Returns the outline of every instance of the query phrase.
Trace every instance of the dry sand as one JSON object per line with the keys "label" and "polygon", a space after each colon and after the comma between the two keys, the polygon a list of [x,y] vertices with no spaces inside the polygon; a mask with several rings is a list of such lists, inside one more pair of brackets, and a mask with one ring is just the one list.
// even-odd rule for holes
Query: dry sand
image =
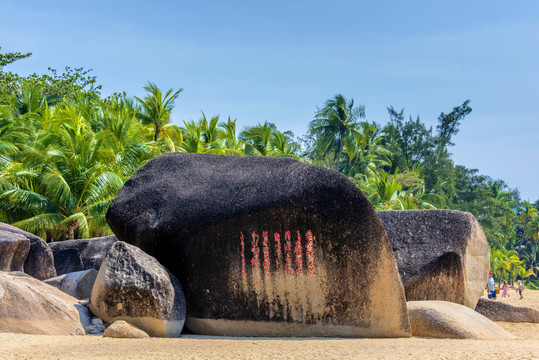
{"label": "dry sand", "polygon": [[[113,360],[134,359],[291,359],[439,359],[539,359],[539,324],[521,323],[500,323],[502,327],[517,336],[517,340],[495,341],[439,339],[426,338],[372,339],[348,339],[296,338],[290,339],[276,338],[226,338],[189,335],[176,339],[116,339],[99,336],[55,336],[8,334],[0,334],[0,359],[109,359]],[[524,295],[526,299],[520,300],[513,290],[510,298],[502,298],[498,300],[516,305],[532,307],[539,310],[539,291],[525,290]]]}

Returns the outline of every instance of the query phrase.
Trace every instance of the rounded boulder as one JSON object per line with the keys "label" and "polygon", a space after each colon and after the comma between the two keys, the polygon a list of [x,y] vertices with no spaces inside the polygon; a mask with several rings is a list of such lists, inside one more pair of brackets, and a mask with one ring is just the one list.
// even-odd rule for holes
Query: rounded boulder
{"label": "rounded boulder", "polygon": [[111,323],[117,320],[124,320],[155,337],[178,337],[182,331],[185,320],[185,300],[181,286],[177,279],[155,259],[136,247],[122,242],[115,242],[104,259],[91,292],[89,307],[92,313],[107,323]]}
{"label": "rounded boulder", "polygon": [[403,211],[378,211],[377,213],[387,233],[396,258],[400,274],[408,301],[427,300],[435,300],[455,302],[474,309],[485,287],[490,267],[490,258],[487,240],[477,219],[471,213],[449,210],[407,210]]}
{"label": "rounded boulder", "polygon": [[213,335],[250,336],[307,336],[386,337],[411,336],[403,289],[389,241],[372,205],[361,191],[344,176],[332,170],[284,158],[220,156],[216,155],[171,153],[162,155],[148,162],[127,181],[107,211],[107,221],[120,240],[134,244],[156,258],[178,277],[184,288],[187,304],[186,326],[195,333]]}

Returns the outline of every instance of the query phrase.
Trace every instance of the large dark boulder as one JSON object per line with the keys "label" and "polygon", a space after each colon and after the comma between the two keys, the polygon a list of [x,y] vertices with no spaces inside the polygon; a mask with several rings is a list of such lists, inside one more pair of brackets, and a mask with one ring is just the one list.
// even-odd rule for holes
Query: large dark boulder
{"label": "large dark boulder", "polygon": [[539,323],[539,311],[531,308],[515,306],[501,301],[496,301],[484,298],[480,298],[477,304],[475,311],[476,311],[493,321],[512,322],[522,322]]}
{"label": "large dark boulder", "polygon": [[5,231],[24,236],[30,240],[30,248],[24,264],[24,272],[40,280],[43,280],[54,277],[57,275],[55,270],[53,256],[52,252],[43,239],[31,233],[22,230],[18,228],[4,223],[0,223],[0,230]]}
{"label": "large dark boulder", "polygon": [[476,218],[471,213],[449,210],[408,210],[404,211],[378,211],[377,213],[386,231],[397,260],[399,271],[405,290],[407,300],[438,300],[458,303],[474,309],[482,293],[487,281],[490,264],[490,259],[487,241],[482,229]]}
{"label": "large dark boulder", "polygon": [[177,279],[154,258],[146,254],[138,248],[123,242],[116,242],[109,251],[102,264],[92,290],[90,300],[90,311],[109,324],[117,320],[124,320],[142,330],[151,336],[162,337],[178,337],[183,329],[186,311],[185,298],[180,284]]}
{"label": "large dark boulder", "polygon": [[187,302],[186,326],[194,333],[241,336],[308,336],[383,337],[411,336],[404,294],[393,253],[384,230],[371,204],[360,190],[345,177],[335,171],[284,158],[242,157],[175,153],[162,155],[150,161],[129,179],[109,208],[107,221],[120,240],[132,243],[156,258],[179,278],[185,291]]}
{"label": "large dark boulder", "polygon": [[54,255],[54,264],[57,274],[61,275],[73,272],[92,269],[99,270],[102,262],[107,253],[114,243],[118,240],[116,236],[112,235],[110,236],[87,239],[69,240],[58,242],[48,243]]}
{"label": "large dark boulder", "polygon": [[7,231],[0,230],[0,271],[23,271],[23,266],[30,249],[30,240],[24,236]]}

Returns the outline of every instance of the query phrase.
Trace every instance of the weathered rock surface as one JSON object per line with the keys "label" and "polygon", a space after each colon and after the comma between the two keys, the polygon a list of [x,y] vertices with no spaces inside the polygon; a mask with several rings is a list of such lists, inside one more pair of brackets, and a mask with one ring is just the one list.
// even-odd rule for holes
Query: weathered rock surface
{"label": "weathered rock surface", "polygon": [[123,242],[116,242],[109,251],[103,262],[91,293],[90,304],[90,310],[101,319],[108,323],[118,320],[124,320],[143,330],[151,336],[160,337],[176,337],[180,335],[185,321],[185,298],[180,284],[176,278],[170,273],[155,259],[136,247]]}
{"label": "weathered rock surface", "polygon": [[92,324],[86,327],[85,328],[85,332],[86,330],[87,334],[96,335],[103,335],[107,328],[105,325],[101,324]]}
{"label": "weathered rock surface", "polygon": [[426,337],[466,339],[500,340],[517,338],[484,316],[462,305],[444,301],[412,301],[407,303],[411,327],[413,336]]}
{"label": "weathered rock surface", "polygon": [[53,277],[57,275],[54,266],[53,256],[52,252],[43,239],[31,233],[22,230],[18,228],[4,223],[0,223],[0,230],[5,231],[24,236],[30,240],[30,248],[24,264],[24,272],[40,280],[44,280]]}
{"label": "weathered rock surface", "polygon": [[250,336],[306,336],[387,337],[410,336],[404,293],[393,254],[383,228],[371,204],[361,191],[345,177],[332,170],[285,158],[241,157],[175,153],[162,155],[150,161],[128,180],[109,208],[107,221],[120,240],[132,243],[156,258],[179,278],[186,294],[188,316],[185,325],[195,333],[214,335]]}
{"label": "weathered rock surface", "polygon": [[487,241],[482,229],[477,220],[471,213],[447,210],[407,210],[405,211],[378,211],[377,213],[386,231],[397,260],[399,271],[405,290],[407,300],[437,300],[455,302],[474,309],[487,281],[490,264],[490,259]]}
{"label": "weathered rock surface", "polygon": [[49,245],[54,255],[54,265],[58,275],[62,275],[68,273],[91,269],[99,270],[102,262],[108,251],[117,240],[115,235],[110,236],[87,239],[69,240],[51,243]]}
{"label": "weathered rock surface", "polygon": [[66,293],[78,299],[89,299],[91,291],[97,277],[98,271],[94,269],[89,269],[65,274],[43,281],[46,283],[57,288]]}
{"label": "weathered rock surface", "polygon": [[493,321],[512,322],[522,322],[539,323],[539,311],[531,308],[524,307],[520,307],[498,301],[491,300],[483,298],[480,298],[477,304],[475,311],[483,315]]}
{"label": "weathered rock surface", "polygon": [[23,274],[0,272],[0,332],[6,332],[32,334],[61,335],[67,335],[77,333],[84,333],[84,328],[90,321],[88,309],[78,303],[76,299],[49,285],[29,276]]}
{"label": "weathered rock surface", "polygon": [[145,332],[126,322],[122,320],[118,320],[111,324],[104,333],[104,337],[121,338],[149,338],[149,335]]}
{"label": "weathered rock surface", "polygon": [[0,271],[24,271],[23,265],[30,249],[30,240],[24,236],[7,231],[0,230]]}

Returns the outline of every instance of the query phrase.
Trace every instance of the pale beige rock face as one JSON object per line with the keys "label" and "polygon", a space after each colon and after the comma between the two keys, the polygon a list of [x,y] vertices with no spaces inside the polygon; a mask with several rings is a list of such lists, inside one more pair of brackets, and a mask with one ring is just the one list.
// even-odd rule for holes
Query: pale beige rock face
{"label": "pale beige rock face", "polygon": [[141,330],[122,320],[118,320],[111,324],[104,333],[104,337],[121,338],[149,338],[149,335],[145,332]]}
{"label": "pale beige rock face", "polygon": [[442,301],[411,301],[407,303],[411,327],[413,336],[443,338],[488,340],[499,340],[514,339],[517,338],[484,316],[465,306],[458,304]]}
{"label": "pale beige rock face", "polygon": [[[74,333],[84,333],[84,328],[77,307],[83,307],[78,304],[78,300],[59,290],[36,279],[27,276],[10,273],[0,272],[0,332],[8,332],[30,334],[63,335],[68,335]],[[90,319],[83,319],[84,323]]]}
{"label": "pale beige rock face", "polygon": [[[382,242],[377,256],[376,268],[363,267],[364,271],[377,274],[376,282],[363,286],[362,279],[367,276],[359,276],[356,271],[364,265],[358,262],[359,255],[351,252],[348,257],[353,263],[340,275],[349,280],[344,300],[350,303],[347,315],[354,320],[346,321],[335,321],[326,318],[328,313],[335,313],[338,302],[328,305],[327,299],[331,297],[333,288],[329,274],[332,268],[327,264],[333,264],[323,255],[319,256],[316,271],[316,277],[305,274],[296,274],[296,276],[287,276],[283,273],[275,274],[269,280],[261,269],[255,269],[250,277],[234,276],[230,275],[230,287],[240,293],[253,292],[260,304],[265,302],[272,304],[268,309],[269,321],[253,321],[186,317],[186,325],[193,333],[221,336],[274,336],[297,337],[411,337],[410,325],[407,316],[402,283],[397,275],[398,271],[391,249]],[[274,320],[283,310],[279,308],[279,302],[285,298],[288,305],[287,321]],[[369,319],[361,318],[368,311]],[[307,323],[308,318],[325,320],[317,320]]]}
{"label": "pale beige rock face", "polygon": [[471,213],[449,210],[407,210],[405,211],[381,211],[377,212],[387,233],[396,257],[407,300],[412,301],[434,300],[454,302],[474,309],[486,285],[490,264],[489,250],[487,240],[477,219]]}
{"label": "pale beige rock face", "polygon": [[470,234],[470,238],[466,247],[464,261],[464,265],[465,269],[464,274],[464,305],[474,310],[477,303],[483,292],[487,281],[490,267],[490,258],[488,245],[486,237],[477,219],[471,213],[466,213],[470,220],[471,229]]}

